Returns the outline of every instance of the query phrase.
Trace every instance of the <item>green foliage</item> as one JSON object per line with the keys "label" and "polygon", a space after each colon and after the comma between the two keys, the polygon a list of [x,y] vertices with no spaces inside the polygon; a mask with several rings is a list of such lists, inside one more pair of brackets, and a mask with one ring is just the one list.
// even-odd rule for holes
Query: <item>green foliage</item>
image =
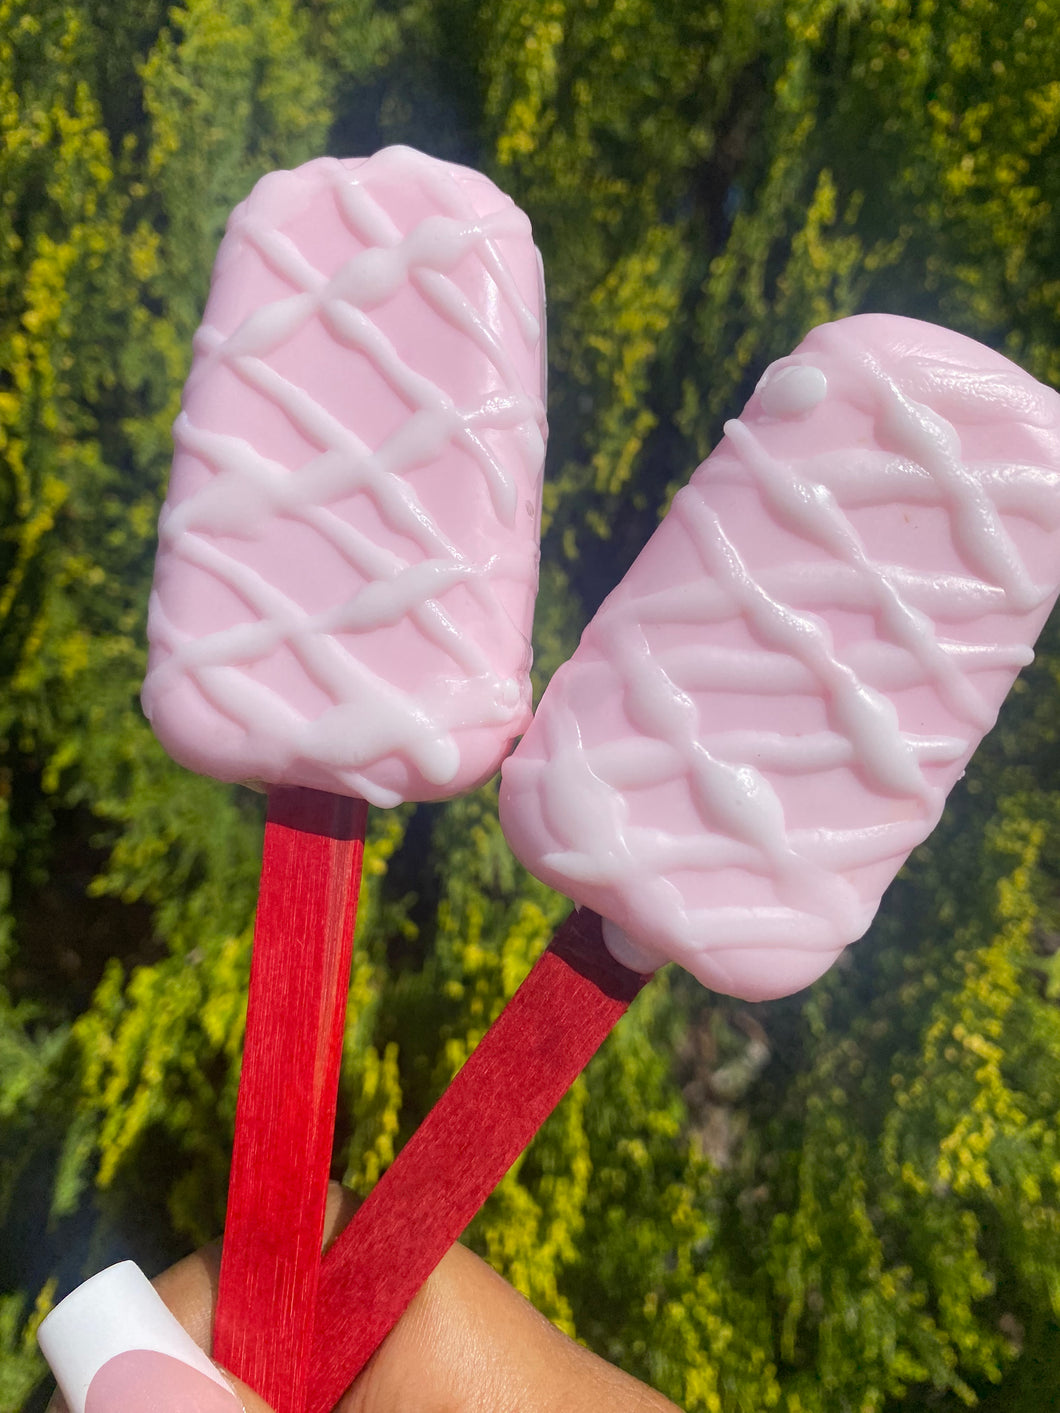
{"label": "green foliage", "polygon": [[[500,833],[492,789],[451,804],[435,832],[434,852],[445,864],[438,897],[435,949],[430,968],[433,990],[447,1001],[449,1016],[441,1017],[429,1042],[437,1057],[430,1088],[437,1093],[459,1068],[525,976],[566,913],[567,906],[517,866]],[[569,1303],[560,1289],[560,1271],[574,1256],[588,1177],[583,1122],[587,1094],[580,1082],[543,1132],[530,1157],[520,1159],[488,1203],[473,1228],[473,1243],[546,1314],[573,1332]],[[547,1177],[528,1180],[526,1163],[543,1164]]]}
{"label": "green foliage", "polygon": [[41,1321],[51,1308],[55,1283],[50,1283],[38,1296],[31,1314],[25,1319],[25,1300],[16,1295],[0,1296],[0,1413],[21,1413],[29,1396],[44,1374],[44,1362],[36,1343],[36,1333]]}
{"label": "green foliage", "polygon": [[[154,744],[136,704],[155,519],[169,456],[169,431],[224,216],[260,173],[340,144],[347,153],[402,139],[488,169],[531,213],[549,274],[552,432],[535,684],[539,689],[762,369],[818,321],[871,306],[938,319],[1004,348],[1040,376],[1059,382],[1057,0],[1006,8],[983,0],[392,0],[223,0],[113,7],[72,0],[0,0],[0,1227],[0,1288],[40,1289],[39,1261],[89,1263],[114,1246],[160,1261],[219,1229],[241,1042],[262,801],[179,771]],[[1059,653],[1050,645],[865,941],[807,996],[756,1008],[705,997],[681,975],[656,979],[473,1224],[472,1242],[559,1324],[693,1410],[726,1413],[1044,1408],[1060,1343],[1060,1013]],[[375,814],[368,846],[342,1076],[339,1159],[351,1187],[364,1194],[519,983],[567,906],[513,863],[488,788],[446,807]],[[39,1371],[24,1296],[0,1296],[0,1409],[21,1406]]]}
{"label": "green foliage", "polygon": [[[326,57],[352,22],[351,6],[336,2],[309,10],[286,3],[135,9],[6,1],[0,13],[0,616],[0,924],[6,989],[0,989],[0,1222],[50,1173],[36,1224],[50,1223],[54,1243],[96,1213],[104,1242],[136,1212],[137,1225],[201,1241],[220,1227],[245,1000],[250,927],[260,855],[261,801],[180,771],[155,746],[137,705],[156,514],[170,454],[169,435],[215,248],[227,212],[262,171],[303,160],[323,145],[337,73]],[[368,847],[367,915],[401,828],[390,821]],[[340,66],[347,81],[373,66],[390,25]],[[32,1365],[9,1340],[0,1367],[22,1391]],[[388,1090],[387,1124],[398,1098]]]}

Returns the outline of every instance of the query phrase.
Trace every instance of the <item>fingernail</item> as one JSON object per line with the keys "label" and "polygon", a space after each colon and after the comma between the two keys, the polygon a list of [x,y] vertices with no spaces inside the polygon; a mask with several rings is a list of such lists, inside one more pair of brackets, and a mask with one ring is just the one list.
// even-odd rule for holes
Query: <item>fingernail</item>
{"label": "fingernail", "polygon": [[175,1318],[135,1263],[127,1261],[104,1270],[77,1288],[41,1322],[37,1340],[72,1413],[225,1413],[239,1413],[243,1405],[215,1367]]}

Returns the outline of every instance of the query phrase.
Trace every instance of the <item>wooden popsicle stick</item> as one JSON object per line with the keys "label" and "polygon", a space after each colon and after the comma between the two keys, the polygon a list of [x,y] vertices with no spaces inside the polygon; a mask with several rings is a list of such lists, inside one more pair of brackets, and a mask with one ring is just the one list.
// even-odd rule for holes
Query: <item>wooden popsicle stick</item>
{"label": "wooden popsicle stick", "polygon": [[212,1352],[217,1361],[261,1394],[277,1413],[304,1413],[326,1199],[331,1161],[338,1082],[367,813],[367,802],[308,789],[275,787],[270,790],[258,907],[255,925],[245,1046],[237,1103],[235,1138]]}
{"label": "wooden popsicle stick", "polygon": [[409,1304],[410,1300],[568,1089],[649,977],[620,965],[603,946],[600,917],[584,909],[572,913],[491,1028],[325,1257],[319,1290],[307,1413],[328,1413]]}

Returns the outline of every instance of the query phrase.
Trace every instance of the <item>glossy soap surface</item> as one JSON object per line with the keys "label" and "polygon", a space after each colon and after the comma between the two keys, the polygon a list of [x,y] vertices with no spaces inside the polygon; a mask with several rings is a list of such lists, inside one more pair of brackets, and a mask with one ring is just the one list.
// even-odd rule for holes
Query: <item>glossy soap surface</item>
{"label": "glossy soap surface", "polygon": [[814,981],[869,926],[883,892],[909,853],[937,824],[947,795],[997,712],[1054,602],[1060,577],[1060,398],[999,355],[962,336],[893,315],[863,315],[821,327],[767,371],[738,421],[694,475],[624,580],[596,614],[573,658],[555,674],[528,732],[502,771],[501,819],[511,847],[533,873],[610,920],[604,934],[619,959],[642,969],[674,959],[715,990],[753,1000],[786,995]]}
{"label": "glossy soap surface", "polygon": [[544,436],[544,317],[541,269],[527,217],[484,176],[404,148],[390,148],[368,159],[323,159],[263,178],[227,224],[175,432],[176,453],[165,507],[149,617],[150,659],[142,700],[155,732],[171,755],[194,770],[226,780],[309,786],[389,805],[457,794],[487,779],[530,717],[530,633],[536,584]]}

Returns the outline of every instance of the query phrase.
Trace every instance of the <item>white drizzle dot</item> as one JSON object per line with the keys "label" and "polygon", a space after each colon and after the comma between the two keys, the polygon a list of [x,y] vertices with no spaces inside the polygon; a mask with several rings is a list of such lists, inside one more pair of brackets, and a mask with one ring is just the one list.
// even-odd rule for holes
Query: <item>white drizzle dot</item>
{"label": "white drizzle dot", "polygon": [[759,385],[762,407],[767,416],[782,418],[804,416],[823,401],[828,391],[827,377],[820,368],[810,365],[773,365],[766,371]]}

